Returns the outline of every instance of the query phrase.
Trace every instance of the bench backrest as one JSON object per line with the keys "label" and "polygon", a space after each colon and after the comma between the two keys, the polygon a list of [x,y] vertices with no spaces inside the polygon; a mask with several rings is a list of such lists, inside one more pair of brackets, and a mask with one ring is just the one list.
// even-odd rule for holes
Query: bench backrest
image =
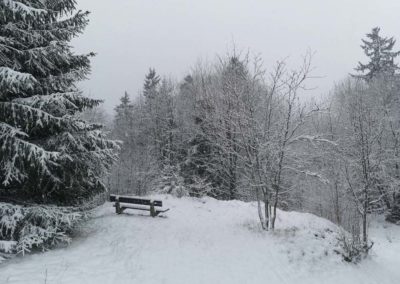
{"label": "bench backrest", "polygon": [[153,201],[154,206],[162,207],[162,201],[158,200],[154,200],[141,198],[137,197],[129,196],[124,196],[112,194],[110,196],[110,201],[112,202],[116,202],[117,200],[122,203],[128,203],[142,205],[146,205],[150,206],[151,201]]}

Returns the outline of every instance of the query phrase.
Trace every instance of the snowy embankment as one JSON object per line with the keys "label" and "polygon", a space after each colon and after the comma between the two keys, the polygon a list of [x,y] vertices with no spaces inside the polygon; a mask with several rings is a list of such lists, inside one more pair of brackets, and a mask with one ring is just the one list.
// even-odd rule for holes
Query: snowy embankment
{"label": "snowy embankment", "polygon": [[308,283],[380,283],[400,283],[400,231],[399,227],[389,225],[385,228],[377,228],[378,223],[374,224],[371,232],[375,245],[370,258],[357,265],[342,262],[340,256],[333,252],[336,247],[337,227],[328,221],[310,214],[291,212],[279,212],[276,232],[261,232],[257,219],[257,211],[256,204],[237,201],[219,201],[208,198],[199,200],[188,198],[179,199],[169,196],[162,196],[165,206],[172,209],[162,218],[153,218],[136,211],[129,211],[122,215],[116,215],[111,203],[107,203],[96,210],[95,216],[69,247],[13,259],[7,263],[0,266],[0,283],[153,283]]}

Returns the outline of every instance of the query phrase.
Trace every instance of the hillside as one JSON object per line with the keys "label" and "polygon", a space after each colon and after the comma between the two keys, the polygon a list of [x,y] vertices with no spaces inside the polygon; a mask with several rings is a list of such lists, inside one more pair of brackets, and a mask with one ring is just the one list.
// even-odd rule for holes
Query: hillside
{"label": "hillside", "polygon": [[152,218],[148,216],[141,216],[142,212],[130,211],[117,217],[110,203],[106,203],[95,211],[95,217],[89,222],[70,246],[41,254],[37,254],[16,258],[0,267],[0,283],[177,283],[360,283],[396,283],[400,277],[400,256],[400,228],[377,221],[372,224],[371,236],[375,243],[371,257],[358,265],[346,263],[334,252],[338,230],[336,226],[328,221],[310,214],[291,212],[280,212],[275,233],[261,231],[257,221],[256,204],[237,201],[218,201],[210,198],[200,199],[185,198],[179,199],[169,196],[161,196],[166,207],[172,208],[163,218]]}

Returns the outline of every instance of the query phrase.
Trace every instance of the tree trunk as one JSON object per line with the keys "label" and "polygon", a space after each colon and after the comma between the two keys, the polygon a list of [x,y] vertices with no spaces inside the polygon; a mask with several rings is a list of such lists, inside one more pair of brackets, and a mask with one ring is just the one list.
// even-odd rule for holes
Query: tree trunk
{"label": "tree trunk", "polygon": [[270,221],[270,206],[268,198],[268,194],[267,190],[263,190],[264,199],[264,203],[265,221],[265,229],[267,230],[269,229]]}
{"label": "tree trunk", "polygon": [[335,186],[334,184],[335,190],[335,215],[336,223],[339,225],[341,225],[340,206],[339,193],[339,191],[337,181],[335,181]]}
{"label": "tree trunk", "polygon": [[256,192],[257,197],[258,213],[260,222],[263,230],[267,230],[269,228],[267,227],[266,229],[265,224],[265,222],[264,217],[262,211],[261,204],[260,191],[259,187],[257,187]]}
{"label": "tree trunk", "polygon": [[275,192],[275,198],[274,203],[273,214],[271,222],[271,229],[274,230],[275,228],[276,215],[278,202],[279,187],[277,185]]}

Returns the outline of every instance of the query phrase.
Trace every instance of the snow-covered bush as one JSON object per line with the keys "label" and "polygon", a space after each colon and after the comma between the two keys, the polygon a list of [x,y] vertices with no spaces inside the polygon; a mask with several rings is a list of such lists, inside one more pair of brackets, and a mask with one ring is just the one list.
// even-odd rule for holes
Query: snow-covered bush
{"label": "snow-covered bush", "polygon": [[163,170],[160,177],[154,181],[154,186],[157,192],[166,194],[170,194],[174,196],[179,197],[188,196],[189,193],[184,183],[184,179],[179,173],[176,167],[172,167],[166,166]]}
{"label": "snow-covered bush", "polygon": [[373,241],[369,244],[364,244],[360,239],[359,234],[350,234],[347,232],[342,232],[338,238],[338,243],[341,249],[342,250],[335,251],[342,256],[344,261],[348,262],[357,263],[359,262],[368,255],[368,251],[373,247]]}
{"label": "snow-covered bush", "polygon": [[197,176],[192,176],[191,183],[186,183],[185,178],[181,175],[181,171],[176,167],[167,166],[163,170],[160,178],[156,179],[154,183],[154,188],[156,188],[156,191],[160,193],[170,194],[177,197],[189,196],[198,197],[211,196],[215,197],[213,194],[213,189],[211,183]]}
{"label": "snow-covered bush", "polygon": [[23,254],[36,250],[45,250],[62,243],[66,244],[70,242],[72,233],[77,224],[87,218],[87,213],[81,212],[77,208],[71,207],[44,206],[38,205],[26,206],[14,205],[6,203],[0,203],[0,240],[0,253],[7,254]]}
{"label": "snow-covered bush", "polygon": [[212,185],[211,182],[208,182],[204,179],[197,176],[192,176],[193,183],[187,185],[189,194],[192,196],[196,197],[200,197],[209,196],[216,197],[216,195],[212,193],[216,190],[215,189]]}
{"label": "snow-covered bush", "polygon": [[344,233],[342,233],[338,239],[341,250],[339,251],[338,249],[337,253],[339,253],[342,257],[344,261],[349,262],[358,263],[362,258],[362,248],[359,239],[352,237],[349,236]]}

